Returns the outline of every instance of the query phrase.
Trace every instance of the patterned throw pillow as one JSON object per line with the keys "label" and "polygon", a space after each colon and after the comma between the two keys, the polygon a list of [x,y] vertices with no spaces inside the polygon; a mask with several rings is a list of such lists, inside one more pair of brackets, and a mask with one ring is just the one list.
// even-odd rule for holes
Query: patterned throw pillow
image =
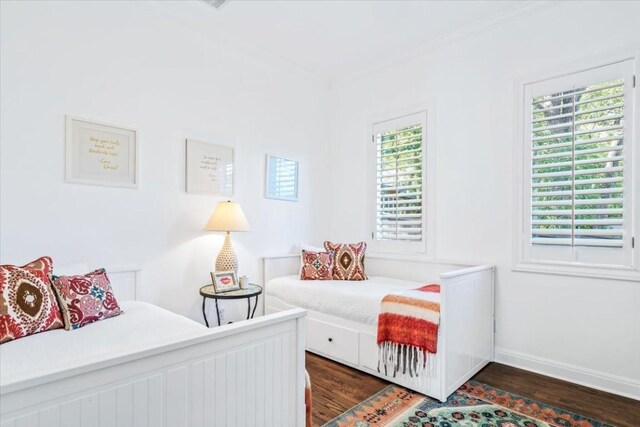
{"label": "patterned throw pillow", "polygon": [[123,314],[114,295],[110,282],[104,269],[100,269],[84,275],[52,277],[53,281],[53,287],[59,299],[66,330],[77,329],[91,323]]}
{"label": "patterned throw pillow", "polygon": [[366,243],[362,242],[355,244],[336,244],[325,240],[324,246],[327,251],[332,253],[334,258],[333,277],[334,280],[351,280],[356,281],[367,280],[364,264],[366,247]]}
{"label": "patterned throw pillow", "polygon": [[2,343],[44,331],[61,328],[63,324],[60,309],[49,282],[49,276],[52,270],[52,261],[50,257],[43,257],[22,267],[13,265],[0,265],[0,343]]}
{"label": "patterned throw pillow", "polygon": [[327,252],[316,252],[301,250],[301,263],[300,280],[331,280],[333,272],[333,257],[331,253]]}

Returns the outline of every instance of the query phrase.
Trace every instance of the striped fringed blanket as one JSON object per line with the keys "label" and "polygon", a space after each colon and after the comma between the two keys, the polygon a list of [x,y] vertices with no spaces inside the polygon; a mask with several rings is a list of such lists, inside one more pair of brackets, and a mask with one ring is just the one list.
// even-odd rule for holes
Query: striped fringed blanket
{"label": "striped fringed blanket", "polygon": [[438,330],[440,319],[440,284],[431,284],[412,290],[403,291],[385,296],[382,301],[378,322],[377,341],[379,349],[378,366],[378,372],[383,367],[386,376],[391,369],[394,377],[400,372],[418,376],[423,372],[431,370],[433,356],[437,351]]}

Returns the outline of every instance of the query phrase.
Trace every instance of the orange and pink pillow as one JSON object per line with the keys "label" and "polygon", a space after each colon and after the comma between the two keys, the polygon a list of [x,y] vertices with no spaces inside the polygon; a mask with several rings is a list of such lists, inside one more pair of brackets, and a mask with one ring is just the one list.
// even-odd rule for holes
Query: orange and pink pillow
{"label": "orange and pink pillow", "polygon": [[365,264],[364,266],[366,248],[367,246],[365,242],[361,242],[354,244],[347,244],[333,243],[329,241],[325,241],[324,246],[327,251],[333,254],[334,263],[333,268],[333,280],[348,280],[357,281],[368,280],[365,271]]}
{"label": "orange and pink pillow", "polygon": [[42,257],[24,266],[6,265],[0,265],[0,343],[6,342],[37,333],[63,327],[63,321],[58,303],[50,285],[49,279],[52,269],[52,261],[50,257]]}
{"label": "orange and pink pillow", "polygon": [[301,250],[301,261],[300,280],[331,280],[333,272],[333,257],[331,253],[327,252],[317,252]]}
{"label": "orange and pink pillow", "polygon": [[79,328],[91,323],[120,315],[122,312],[114,295],[110,282],[104,269],[100,269],[84,275],[52,277],[52,283],[59,300],[66,330]]}

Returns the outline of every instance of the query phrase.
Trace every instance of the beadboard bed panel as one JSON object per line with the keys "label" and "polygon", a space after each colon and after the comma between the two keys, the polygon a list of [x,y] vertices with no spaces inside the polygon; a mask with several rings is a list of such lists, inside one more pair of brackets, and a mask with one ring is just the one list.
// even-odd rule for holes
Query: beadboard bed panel
{"label": "beadboard bed panel", "polygon": [[55,372],[32,380],[1,385],[0,427],[108,426],[167,427],[221,425],[236,426],[255,426],[304,425],[304,369],[305,313],[302,309],[286,312],[216,328],[205,336],[173,343],[114,360],[106,360],[66,372]]}

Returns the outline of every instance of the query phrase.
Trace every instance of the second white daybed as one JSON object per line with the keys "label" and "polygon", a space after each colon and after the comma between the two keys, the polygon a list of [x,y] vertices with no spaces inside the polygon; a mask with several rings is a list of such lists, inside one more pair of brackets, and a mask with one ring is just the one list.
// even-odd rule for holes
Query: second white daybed
{"label": "second white daybed", "polygon": [[60,329],[39,333],[0,345],[0,427],[71,427],[114,426],[149,427],[258,426],[304,426],[304,354],[305,314],[303,310],[294,310],[210,329],[192,320],[147,303],[135,301],[137,271],[109,274],[124,314],[90,324],[73,331]]}
{"label": "second white daybed", "polygon": [[[274,313],[297,307],[308,309],[307,332],[307,350],[388,380],[443,401],[454,391],[493,359],[493,316],[493,279],[494,267],[490,265],[475,266],[367,256],[366,265],[367,281],[303,281],[298,278],[299,254],[264,258],[265,296],[265,313]],[[377,321],[381,300],[385,295],[399,290],[412,289],[431,283],[439,283],[441,287],[441,318],[438,339],[438,352],[435,358],[435,368],[433,374],[417,377],[399,373],[395,377],[378,372]]]}

